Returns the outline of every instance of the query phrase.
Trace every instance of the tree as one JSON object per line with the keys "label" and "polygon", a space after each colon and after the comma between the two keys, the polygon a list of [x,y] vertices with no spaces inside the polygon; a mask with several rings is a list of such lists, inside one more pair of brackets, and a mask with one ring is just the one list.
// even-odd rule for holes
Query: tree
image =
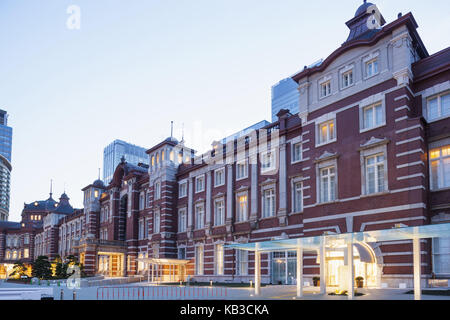
{"label": "tree", "polygon": [[54,269],[54,274],[56,278],[60,279],[64,279],[67,277],[66,270],[67,272],[67,268],[66,266],[63,262],[60,256],[56,256],[55,260],[53,261]]}
{"label": "tree", "polygon": [[16,279],[20,279],[23,276],[27,276],[26,272],[27,270],[26,266],[24,265],[22,261],[18,261],[14,264],[13,271],[9,276]]}
{"label": "tree", "polygon": [[52,275],[52,271],[51,264],[49,261],[47,256],[40,256],[33,262],[32,269],[32,276],[41,279],[48,280],[46,279],[51,279]]}

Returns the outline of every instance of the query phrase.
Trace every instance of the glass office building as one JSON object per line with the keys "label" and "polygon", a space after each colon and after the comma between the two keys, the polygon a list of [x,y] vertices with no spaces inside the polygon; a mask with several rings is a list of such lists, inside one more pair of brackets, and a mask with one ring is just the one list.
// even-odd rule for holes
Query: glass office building
{"label": "glass office building", "polygon": [[103,165],[103,180],[105,184],[109,184],[113,177],[114,172],[118,164],[120,163],[122,156],[124,156],[127,162],[131,164],[137,165],[138,163],[142,163],[149,164],[149,160],[146,151],[147,149],[142,147],[131,144],[121,140],[116,140],[104,148]]}
{"label": "glass office building", "polygon": [[12,167],[11,163],[12,145],[12,128],[8,126],[8,115],[6,111],[0,109],[0,221],[7,221],[9,216],[10,194],[10,179]]}
{"label": "glass office building", "polygon": [[298,85],[295,81],[290,78],[288,78],[281,81],[272,87],[272,109],[271,107],[272,115],[272,122],[277,121],[277,114],[281,109],[285,109],[289,110],[291,114],[299,114],[299,98]]}

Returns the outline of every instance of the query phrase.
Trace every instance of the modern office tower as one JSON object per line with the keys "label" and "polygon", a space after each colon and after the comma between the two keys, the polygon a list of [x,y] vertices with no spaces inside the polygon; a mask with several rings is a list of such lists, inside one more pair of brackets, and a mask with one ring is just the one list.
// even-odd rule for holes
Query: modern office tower
{"label": "modern office tower", "polygon": [[12,128],[7,125],[8,115],[6,111],[0,109],[0,221],[4,221],[8,220],[9,213],[10,193],[10,176],[12,168],[11,162],[12,144]]}
{"label": "modern office tower", "polygon": [[227,143],[227,141],[232,141],[241,137],[242,137],[255,130],[258,130],[270,124],[271,123],[265,120],[263,120],[259,122],[236,133],[233,134],[221,140],[222,145]]}
{"label": "modern office tower", "polygon": [[149,164],[148,156],[145,148],[131,144],[121,140],[116,140],[104,148],[103,169],[103,179],[105,184],[108,184],[111,180],[113,176],[115,170],[117,166],[121,161],[122,156],[125,157],[126,161],[131,164],[137,165],[138,163],[142,163]]}
{"label": "modern office tower", "polygon": [[277,121],[277,115],[280,110],[285,109],[289,110],[291,114],[299,114],[299,98],[298,85],[292,78],[288,78],[281,81],[272,87],[272,109],[271,107],[272,115],[272,122]]}

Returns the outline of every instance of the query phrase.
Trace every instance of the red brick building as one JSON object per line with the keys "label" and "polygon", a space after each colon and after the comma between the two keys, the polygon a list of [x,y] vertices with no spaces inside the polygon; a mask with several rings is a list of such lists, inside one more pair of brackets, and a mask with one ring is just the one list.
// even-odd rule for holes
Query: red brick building
{"label": "red brick building", "polygon": [[[150,165],[130,165],[124,160],[118,165],[111,183],[107,187],[99,180],[84,188],[84,210],[58,216],[57,212],[48,213],[48,230],[44,227],[36,237],[35,252],[41,245],[50,246],[49,256],[76,254],[84,264],[86,273],[120,277],[147,273],[155,281],[177,281],[188,276],[198,281],[220,281],[247,282],[254,278],[254,257],[252,253],[224,248],[225,244],[253,242],[321,235],[328,232],[343,233],[393,228],[398,225],[414,226],[450,222],[450,47],[430,56],[417,31],[418,26],[412,14],[400,15],[397,20],[387,23],[372,4],[365,2],[347,23],[350,33],[346,41],[320,64],[302,71],[291,78],[297,82],[300,95],[300,113],[293,115],[286,110],[280,111],[276,122],[225,144],[214,143],[212,150],[200,156],[171,137],[148,150]],[[379,243],[362,243],[355,246],[355,275],[364,277],[367,285],[375,287],[412,287],[412,241],[393,241]],[[433,276],[449,278],[449,239],[421,240],[423,281]],[[268,283],[294,283],[296,271],[295,252],[275,252],[261,254],[262,281]],[[326,254],[327,286],[340,284],[345,252],[330,249]],[[319,275],[316,253],[304,256],[304,273],[306,282]],[[5,236],[23,232],[28,226],[0,229],[0,262],[5,261]]]}

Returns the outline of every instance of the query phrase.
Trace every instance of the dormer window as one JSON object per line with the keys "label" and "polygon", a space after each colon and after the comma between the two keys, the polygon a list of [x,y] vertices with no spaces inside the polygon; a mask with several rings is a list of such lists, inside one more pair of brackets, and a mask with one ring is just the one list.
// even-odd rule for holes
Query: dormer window
{"label": "dormer window", "polygon": [[331,80],[329,80],[320,84],[320,97],[323,98],[328,96],[331,95]]}

